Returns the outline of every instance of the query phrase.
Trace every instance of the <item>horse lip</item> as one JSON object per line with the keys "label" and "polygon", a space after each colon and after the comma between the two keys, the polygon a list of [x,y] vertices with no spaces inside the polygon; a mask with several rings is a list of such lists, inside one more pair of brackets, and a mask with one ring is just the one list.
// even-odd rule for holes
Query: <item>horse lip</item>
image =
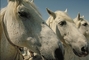
{"label": "horse lip", "polygon": [[74,54],[80,57],[82,56],[79,54],[73,49]]}
{"label": "horse lip", "polygon": [[81,52],[83,53],[77,53],[73,48],[73,52],[76,53],[74,54],[80,57],[84,57],[88,55],[88,53],[84,52],[86,53]]}
{"label": "horse lip", "polygon": [[82,52],[82,56],[84,53],[84,57],[88,55],[88,52]]}

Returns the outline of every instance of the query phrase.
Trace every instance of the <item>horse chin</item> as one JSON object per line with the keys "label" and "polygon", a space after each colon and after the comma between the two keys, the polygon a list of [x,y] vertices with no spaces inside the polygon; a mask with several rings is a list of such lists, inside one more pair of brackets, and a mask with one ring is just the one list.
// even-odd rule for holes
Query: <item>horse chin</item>
{"label": "horse chin", "polygon": [[84,53],[80,52],[82,53],[77,52],[73,49],[74,54],[78,56],[79,57],[84,57],[88,55],[88,53]]}

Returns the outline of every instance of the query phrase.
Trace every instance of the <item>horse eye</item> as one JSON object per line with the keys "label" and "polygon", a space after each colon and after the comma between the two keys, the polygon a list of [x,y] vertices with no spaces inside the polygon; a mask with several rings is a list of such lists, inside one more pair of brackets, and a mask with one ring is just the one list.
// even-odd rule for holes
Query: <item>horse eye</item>
{"label": "horse eye", "polygon": [[85,23],[81,25],[86,26],[89,24]]}
{"label": "horse eye", "polygon": [[61,26],[66,25],[66,21],[62,21],[59,23]]}
{"label": "horse eye", "polygon": [[20,11],[18,12],[21,17],[23,17],[27,18],[28,17],[28,13],[23,11]]}

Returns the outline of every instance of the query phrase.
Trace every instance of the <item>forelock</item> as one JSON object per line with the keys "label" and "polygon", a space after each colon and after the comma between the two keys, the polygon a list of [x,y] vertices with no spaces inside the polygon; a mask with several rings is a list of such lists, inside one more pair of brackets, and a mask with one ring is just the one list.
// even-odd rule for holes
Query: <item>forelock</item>
{"label": "forelock", "polygon": [[63,18],[67,21],[74,23],[73,19],[69,17],[67,13],[63,11],[56,11],[55,13],[62,18]]}

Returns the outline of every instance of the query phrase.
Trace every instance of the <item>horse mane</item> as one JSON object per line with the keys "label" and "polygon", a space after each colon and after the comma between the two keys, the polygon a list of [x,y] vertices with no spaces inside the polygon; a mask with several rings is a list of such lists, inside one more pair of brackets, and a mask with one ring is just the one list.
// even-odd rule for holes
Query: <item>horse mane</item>
{"label": "horse mane", "polygon": [[49,27],[50,25],[53,21],[54,21],[52,16],[50,16],[47,20],[46,22]]}
{"label": "horse mane", "polygon": [[68,12],[60,11],[56,11],[55,13],[59,15],[61,17],[62,17],[67,21],[74,23],[72,18],[70,18],[68,14],[66,13]]}

